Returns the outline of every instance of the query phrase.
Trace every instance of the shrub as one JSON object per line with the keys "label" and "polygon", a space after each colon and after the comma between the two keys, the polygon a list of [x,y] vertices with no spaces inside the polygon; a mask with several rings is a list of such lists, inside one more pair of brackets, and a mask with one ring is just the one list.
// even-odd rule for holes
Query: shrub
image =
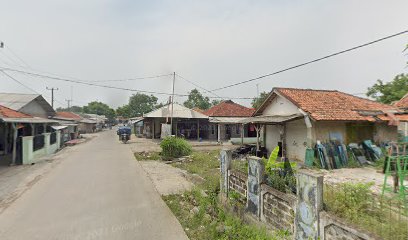
{"label": "shrub", "polygon": [[173,137],[165,137],[167,138],[163,139],[160,145],[162,149],[162,157],[175,158],[192,154],[192,148],[190,144],[185,140],[183,138]]}

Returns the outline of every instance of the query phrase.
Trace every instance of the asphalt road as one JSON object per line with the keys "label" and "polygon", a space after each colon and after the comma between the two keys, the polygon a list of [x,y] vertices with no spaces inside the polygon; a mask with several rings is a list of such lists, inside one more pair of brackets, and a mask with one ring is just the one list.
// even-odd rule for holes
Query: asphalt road
{"label": "asphalt road", "polygon": [[62,239],[66,240],[121,239],[188,239],[181,226],[156,191],[153,185],[139,164],[134,158],[129,146],[118,142],[114,130],[101,133],[97,138],[81,145],[75,146],[71,154],[61,161],[59,165],[39,181],[0,215],[0,239],[5,240]]}

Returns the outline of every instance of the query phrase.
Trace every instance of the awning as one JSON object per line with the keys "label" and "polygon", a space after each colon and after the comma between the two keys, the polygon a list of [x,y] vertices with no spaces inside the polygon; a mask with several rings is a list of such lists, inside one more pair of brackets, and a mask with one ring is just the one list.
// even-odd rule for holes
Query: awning
{"label": "awning", "polygon": [[58,121],[48,119],[44,118],[35,117],[31,118],[0,118],[0,121],[11,123],[58,123]]}
{"label": "awning", "polygon": [[58,130],[64,129],[68,127],[69,126],[51,126],[53,129]]}
{"label": "awning", "polygon": [[229,124],[227,123],[234,124],[239,123],[243,120],[247,118],[243,117],[210,117],[209,120],[209,122],[216,123],[222,123]]}
{"label": "awning", "polygon": [[285,122],[299,118],[304,116],[301,114],[293,114],[291,115],[269,115],[271,116],[264,115],[247,118],[240,121],[239,123],[247,124],[250,123],[255,123],[272,124],[276,124],[280,123]]}

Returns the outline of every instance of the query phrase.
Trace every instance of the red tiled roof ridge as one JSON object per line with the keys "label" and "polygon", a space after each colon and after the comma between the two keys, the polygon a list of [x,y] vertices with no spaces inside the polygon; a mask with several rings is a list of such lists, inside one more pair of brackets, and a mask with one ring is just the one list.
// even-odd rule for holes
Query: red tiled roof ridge
{"label": "red tiled roof ridge", "polygon": [[82,119],[82,117],[77,114],[72,112],[62,111],[60,112],[58,112],[56,113],[56,117],[66,118],[75,119]]}
{"label": "red tiled roof ridge", "polygon": [[408,91],[402,98],[394,103],[393,106],[405,108],[408,108]]}
{"label": "red tiled roof ridge", "polygon": [[17,111],[2,105],[0,105],[0,117],[9,118],[33,118],[33,116]]}
{"label": "red tiled roof ridge", "polygon": [[253,112],[254,113],[255,109],[246,107],[234,102],[231,100],[223,100],[218,104],[205,111],[204,114],[208,116],[217,117],[247,117],[252,116]]}

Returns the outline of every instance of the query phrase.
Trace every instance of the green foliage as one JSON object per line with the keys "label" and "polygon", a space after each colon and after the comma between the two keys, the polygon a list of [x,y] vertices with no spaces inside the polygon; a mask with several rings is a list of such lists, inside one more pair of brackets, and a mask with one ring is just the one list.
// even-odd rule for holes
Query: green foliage
{"label": "green foliage", "polygon": [[194,89],[190,91],[188,98],[184,103],[184,106],[191,109],[197,107],[203,110],[209,109],[211,106],[210,100],[208,97],[204,97],[197,89]]}
{"label": "green foliage", "polygon": [[115,117],[116,116],[115,111],[106,104],[101,102],[94,101],[89,103],[88,104],[88,105],[83,107],[83,112],[86,113],[92,114],[105,115],[109,120],[113,120]]}
{"label": "green foliage", "polygon": [[251,103],[252,107],[256,109],[258,109],[266,99],[269,95],[271,93],[263,91],[265,92],[261,92],[259,97],[253,99]]}
{"label": "green foliage", "polygon": [[55,110],[58,112],[68,112],[83,113],[83,108],[79,106],[72,106],[69,108],[62,108],[60,107]]}
{"label": "green foliage", "polygon": [[167,137],[160,142],[160,146],[162,149],[162,153],[161,151],[162,156],[166,157],[175,158],[183,156],[190,155],[192,152],[192,148],[191,146],[185,139],[176,137]]}
{"label": "green foliage", "polygon": [[276,162],[280,148],[277,145],[271,153],[268,161],[266,165],[266,171],[271,172],[269,171],[273,171],[271,170],[278,167],[277,166]]}
{"label": "green foliage", "polygon": [[325,210],[345,220],[379,236],[383,239],[407,239],[408,235],[408,231],[406,218],[399,214],[403,213],[401,203],[386,198],[380,199],[372,193],[370,189],[373,183],[340,183],[342,184],[330,185],[324,185],[324,200]]}
{"label": "green foliage", "polygon": [[162,104],[157,104],[157,102],[158,98],[153,95],[148,95],[140,93],[136,93],[138,94],[133,94],[129,99],[129,100],[128,104],[118,108],[116,111],[117,115],[130,118],[131,117],[136,117],[141,116],[145,113],[151,112],[152,111],[163,106]]}
{"label": "green foliage", "polygon": [[385,83],[381,80],[377,80],[377,82],[373,86],[368,88],[366,95],[375,99],[376,101],[387,104],[391,104],[392,102],[400,100],[408,91],[408,74],[400,74],[395,77],[392,82]]}
{"label": "green foliage", "polygon": [[213,101],[212,99],[211,105],[214,106],[215,106],[221,103],[221,100],[214,99]]}

